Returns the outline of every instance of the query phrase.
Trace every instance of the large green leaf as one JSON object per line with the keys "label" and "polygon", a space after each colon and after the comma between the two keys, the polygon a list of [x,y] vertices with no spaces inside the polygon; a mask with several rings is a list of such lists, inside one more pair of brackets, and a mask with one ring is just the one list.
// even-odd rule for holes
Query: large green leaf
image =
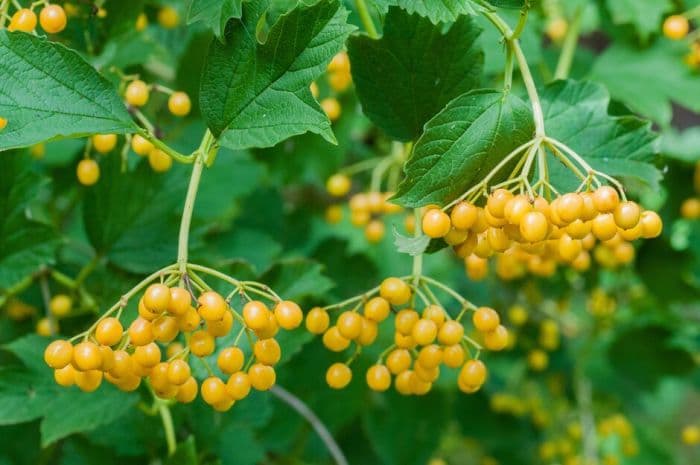
{"label": "large green leaf", "polygon": [[682,57],[689,52],[686,43],[678,43],[667,40],[657,40],[652,46],[645,49],[639,49],[623,43],[616,43],[604,51],[597,60],[591,72],[590,78],[605,85],[613,97],[623,102],[633,110],[663,125],[670,124],[672,116],[672,102],[694,111],[700,111],[700,92],[697,93],[698,77],[684,62]]}
{"label": "large green leaf", "polygon": [[694,163],[700,160],[700,127],[695,126],[679,133],[674,130],[668,130],[663,133],[660,138],[660,151],[664,156],[690,163]]}
{"label": "large green leaf", "polygon": [[[568,80],[556,82],[544,88],[541,96],[547,134],[565,143],[579,154],[594,168],[613,176],[634,179],[656,188],[660,179],[660,172],[651,164],[656,154],[656,134],[652,132],[650,123],[633,116],[613,117],[608,114],[608,108],[610,97],[605,88],[595,83]],[[550,163],[552,170],[551,176],[555,184],[567,188],[576,187],[577,181],[570,172],[558,163]]]}
{"label": "large green leaf", "polygon": [[0,288],[6,288],[16,283],[37,270],[43,265],[51,265],[54,261],[55,250],[58,244],[58,237],[50,226],[31,219],[28,208],[29,203],[33,201],[46,184],[46,180],[28,167],[25,158],[17,153],[4,153],[3,168],[0,172]]}
{"label": "large green leaf", "polygon": [[125,270],[140,273],[146,273],[174,261],[176,252],[177,226],[170,216],[182,200],[186,183],[181,171],[177,169],[165,174],[154,174],[149,165],[143,161],[133,172],[125,173],[120,172],[120,163],[117,157],[105,159],[102,164],[103,175],[99,183],[89,190],[86,196],[83,211],[83,217],[88,238],[97,253],[108,257],[113,264]]}
{"label": "large green leaf", "polygon": [[348,51],[351,59],[353,79],[364,112],[371,120],[395,139],[414,140],[420,136],[424,123],[437,113],[452,99],[475,88],[481,81],[484,56],[476,42],[480,32],[479,28],[470,17],[461,17],[446,30],[442,25],[436,25],[416,14],[411,15],[396,7],[390,7],[385,20],[383,38],[375,40],[365,35],[353,36],[348,43]]}
{"label": "large green leaf", "polygon": [[386,402],[374,405],[365,411],[363,424],[372,447],[386,465],[421,465],[427,463],[430,457],[439,444],[441,432],[447,427],[449,415],[449,404],[444,394],[434,392],[422,397],[403,397],[393,392],[386,395],[388,398]]}
{"label": "large green leaf", "polygon": [[240,18],[242,13],[242,0],[191,0],[189,7],[187,20],[189,24],[201,21],[212,30],[216,37],[222,38],[226,27],[228,20],[232,18]]}
{"label": "large green leaf", "polygon": [[300,6],[280,17],[270,30],[264,42],[260,43],[253,32],[265,11],[266,1],[244,4],[243,20],[231,21],[227,28],[225,45],[218,41],[212,42],[203,72],[200,99],[202,113],[207,124],[214,134],[221,137],[221,144],[233,148],[262,147],[271,146],[291,136],[310,131],[319,134],[329,141],[335,141],[329,120],[311,94],[309,85],[323,70],[334,54],[340,50],[345,39],[353,28],[346,23],[347,12],[337,0],[322,0],[314,6]]}
{"label": "large green leaf", "polygon": [[630,24],[635,28],[642,40],[647,40],[651,34],[657,33],[665,13],[675,8],[671,0],[607,0],[607,6],[614,23],[619,25]]}
{"label": "large green leaf", "polygon": [[529,140],[534,130],[530,107],[514,94],[492,90],[478,90],[460,96],[449,103],[445,108],[426,124],[424,133],[418,141],[405,167],[406,177],[399,187],[395,201],[407,207],[416,207],[432,203],[446,204],[483,179],[498,162],[511,151]]}
{"label": "large green leaf", "polygon": [[138,395],[124,393],[111,386],[103,386],[95,393],[87,394],[74,387],[67,388],[59,387],[53,380],[52,370],[43,364],[43,351],[49,340],[35,335],[30,335],[2,347],[24,362],[26,366],[15,366],[3,369],[0,379],[0,424],[11,424],[24,422],[43,417],[41,424],[42,446],[46,446],[75,432],[88,431],[113,421],[126,413],[136,405]]}
{"label": "large green leaf", "polygon": [[476,14],[475,6],[471,0],[380,0],[380,4],[400,6],[399,7],[411,14],[415,13],[421,16],[429,19],[432,23],[436,24],[440,22],[444,23],[456,21],[460,16],[470,14]]}
{"label": "large green leaf", "polygon": [[125,133],[134,132],[136,127],[123,102],[112,85],[75,52],[60,44],[25,33],[12,33],[2,30],[0,37],[0,116],[8,120],[7,126],[0,134],[0,150],[26,146],[48,140],[65,137],[79,137],[97,133]]}

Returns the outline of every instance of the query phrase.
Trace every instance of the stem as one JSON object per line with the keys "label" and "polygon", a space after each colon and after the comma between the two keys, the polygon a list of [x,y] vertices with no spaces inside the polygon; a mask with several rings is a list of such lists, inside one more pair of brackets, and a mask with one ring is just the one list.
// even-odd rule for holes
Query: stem
{"label": "stem", "polygon": [[509,48],[511,48],[518,63],[523,81],[525,85],[531,104],[536,129],[535,138],[541,138],[545,136],[543,112],[532,74],[519,42],[518,38],[505,21],[496,13],[492,11],[485,10],[481,12],[501,33],[505,39]]}
{"label": "stem", "polygon": [[55,319],[50,309],[51,295],[48,282],[46,275],[42,274],[39,280],[40,288],[43,301],[45,309],[45,315],[49,322],[49,333],[51,336],[55,335],[56,324],[55,323]]}
{"label": "stem", "polygon": [[[413,264],[412,268],[413,284],[414,287],[417,291],[420,282],[422,271],[423,253],[413,256]],[[421,221],[420,209],[416,208],[414,211],[415,222],[414,233],[414,237],[418,237],[422,234]]]}
{"label": "stem", "polygon": [[3,0],[0,4],[0,29],[4,28],[6,19],[6,16],[9,8],[10,2],[10,0]]}
{"label": "stem", "polygon": [[76,287],[81,285],[90,274],[95,268],[99,264],[101,257],[100,255],[95,255],[79,272],[75,279],[74,283]]}
{"label": "stem", "polygon": [[578,42],[580,31],[580,27],[583,14],[583,7],[579,6],[576,11],[573,20],[569,26],[555,72],[554,78],[555,80],[567,78],[570,72]]}
{"label": "stem", "polygon": [[516,40],[511,42],[514,52],[517,61],[520,69],[521,75],[531,102],[533,117],[536,129],[535,136],[538,137],[545,137],[544,117],[538,93],[530,69],[519,42]]}
{"label": "stem", "polygon": [[370,38],[374,39],[378,38],[378,33],[376,29],[366,4],[364,0],[355,0],[355,4],[359,15],[365,29],[367,33]]}
{"label": "stem", "polygon": [[286,390],[281,387],[276,385],[271,388],[270,392],[297,412],[309,422],[325,445],[337,465],[349,465],[342,451],[327,428],[311,409],[301,400]]}
{"label": "stem", "polygon": [[186,264],[186,268],[205,273],[218,278],[222,280],[230,283],[240,289],[244,287],[241,282],[225,274],[214,269],[199,265],[190,263]]}
{"label": "stem", "polygon": [[176,449],[176,439],[174,430],[174,426],[172,416],[167,403],[163,402],[159,400],[155,400],[158,404],[158,410],[162,420],[168,449],[168,455],[172,455]]}
{"label": "stem", "polygon": [[187,192],[181,221],[178,242],[178,250],[177,261],[180,273],[184,275],[186,271],[188,256],[188,243],[190,226],[198,189],[204,165],[204,154],[198,153],[194,164]]}
{"label": "stem", "polygon": [[[175,160],[181,163],[190,164],[194,162],[196,157],[196,153],[193,155],[185,155],[173,149],[168,145],[163,142],[153,135],[150,131],[142,129],[139,132],[140,135],[149,141],[157,148],[164,152]],[[136,112],[135,115],[139,115]]]}
{"label": "stem", "polygon": [[575,389],[576,398],[578,405],[583,438],[582,441],[582,454],[585,464],[598,464],[597,449],[597,438],[595,420],[592,409],[592,393],[590,381],[577,369]]}

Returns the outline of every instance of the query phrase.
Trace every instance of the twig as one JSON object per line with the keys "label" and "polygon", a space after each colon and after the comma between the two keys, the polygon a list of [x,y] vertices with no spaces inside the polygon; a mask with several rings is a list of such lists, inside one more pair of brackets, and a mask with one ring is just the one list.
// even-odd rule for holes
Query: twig
{"label": "twig", "polygon": [[309,422],[325,445],[337,465],[348,465],[348,462],[340,448],[325,425],[309,407],[301,400],[283,388],[276,385],[271,388],[270,392],[297,412]]}

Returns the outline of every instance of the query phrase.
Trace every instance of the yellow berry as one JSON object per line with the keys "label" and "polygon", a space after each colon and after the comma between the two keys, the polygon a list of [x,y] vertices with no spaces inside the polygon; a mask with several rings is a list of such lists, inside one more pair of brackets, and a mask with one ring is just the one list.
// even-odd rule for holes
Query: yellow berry
{"label": "yellow berry", "polygon": [[340,363],[335,363],[329,367],[326,373],[326,381],[329,386],[334,389],[341,389],[347,386],[350,382],[352,378],[352,371],[346,364]]}
{"label": "yellow berry", "polygon": [[179,25],[180,19],[178,11],[174,8],[170,6],[164,6],[158,11],[157,18],[159,24],[163,27],[167,29],[173,29]]}
{"label": "yellow berry", "polygon": [[686,37],[689,31],[689,23],[688,19],[681,15],[672,15],[667,17],[663,24],[663,32],[666,37],[673,40],[680,40]]}
{"label": "yellow berry", "polygon": [[179,91],[173,93],[168,100],[168,108],[171,114],[176,116],[183,117],[189,114],[191,110],[191,102],[189,96],[184,92]]}
{"label": "yellow berry", "polygon": [[153,170],[158,173],[167,172],[171,168],[173,161],[171,157],[165,152],[159,149],[152,149],[148,154],[148,160],[149,164]]}
{"label": "yellow berry", "polygon": [[143,80],[134,80],[128,84],[125,93],[125,99],[128,104],[137,107],[141,107],[147,104],[150,94],[149,86]]}
{"label": "yellow berry", "polygon": [[95,160],[89,159],[82,159],[78,164],[76,170],[77,177],[79,182],[83,185],[87,186],[91,186],[95,184],[99,179],[100,175],[100,171],[99,166]]}
{"label": "yellow berry", "polygon": [[43,8],[40,13],[39,20],[42,28],[46,32],[50,34],[58,33],[64,30],[67,24],[67,17],[65,11],[60,5],[53,4],[49,4]]}

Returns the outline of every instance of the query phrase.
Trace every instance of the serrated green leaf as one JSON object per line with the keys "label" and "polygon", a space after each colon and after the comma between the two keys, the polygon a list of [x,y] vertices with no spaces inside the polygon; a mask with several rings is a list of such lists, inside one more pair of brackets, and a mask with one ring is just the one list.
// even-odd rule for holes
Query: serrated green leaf
{"label": "serrated green leaf", "polygon": [[55,251],[58,244],[58,236],[51,227],[31,219],[28,209],[29,203],[35,199],[41,188],[45,186],[47,180],[30,169],[26,159],[17,153],[4,154],[3,168],[0,172],[0,288],[9,287],[36,271],[43,265],[51,265],[54,261]]}
{"label": "serrated green leaf", "polygon": [[598,58],[591,72],[590,78],[605,85],[614,99],[620,100],[633,110],[664,126],[670,124],[672,116],[672,102],[696,112],[700,111],[700,92],[697,92],[697,75],[684,63],[683,58],[688,52],[687,44],[658,39],[651,47],[640,49],[621,43],[616,43],[605,50]]}
{"label": "serrated green leaf", "polygon": [[404,140],[415,140],[420,136],[425,122],[435,115],[452,99],[475,88],[481,81],[484,56],[477,42],[481,30],[470,17],[461,17],[446,30],[442,25],[436,25],[416,14],[411,15],[396,7],[390,7],[386,17],[383,37],[376,40],[364,35],[356,35],[348,40],[348,51],[352,66],[353,81],[365,114],[377,125],[395,139]]}
{"label": "serrated green leaf", "polygon": [[525,7],[526,0],[488,0],[489,3],[494,6],[499,8],[518,9]]}
{"label": "serrated green leaf", "polygon": [[0,371],[0,425],[15,424],[33,420],[41,417],[45,410],[45,406],[52,400],[57,393],[55,387],[51,386],[46,378],[41,377],[22,368],[2,367]]}
{"label": "serrated green leaf", "polygon": [[394,243],[399,253],[404,253],[413,256],[420,255],[425,252],[430,242],[430,238],[423,234],[416,236],[409,237],[403,235],[397,231],[395,226],[392,231],[394,236]]}
{"label": "serrated green leaf", "polygon": [[58,43],[20,32],[10,33],[3,29],[0,33],[0,77],[0,115],[8,121],[7,126],[0,134],[0,150],[22,147],[48,140],[69,137],[79,137],[97,133],[128,133],[136,131],[136,127],[123,102],[112,85],[75,52]]}
{"label": "serrated green leaf", "polygon": [[133,172],[125,173],[120,172],[120,160],[116,157],[104,159],[102,166],[103,174],[99,182],[88,191],[83,210],[83,219],[89,241],[98,253],[107,256],[113,264],[125,270],[140,273],[146,273],[172,262],[176,253],[177,225],[175,221],[168,221],[169,216],[181,202],[186,182],[177,169],[164,174],[154,174],[146,162],[141,162]]}
{"label": "serrated green leaf", "polygon": [[[594,168],[613,176],[633,178],[653,187],[658,187],[661,173],[651,164],[656,154],[656,134],[652,132],[650,123],[633,116],[613,117],[608,114],[610,98],[605,88],[595,83],[568,80],[555,82],[544,88],[540,95],[542,103],[547,134],[566,144],[577,152]],[[575,188],[580,181],[560,163],[549,163],[552,169],[551,178],[556,185],[566,189]]]}
{"label": "serrated green leaf", "polygon": [[531,139],[534,129],[530,107],[514,94],[492,90],[478,90],[460,96],[452,101],[439,113],[426,124],[424,133],[416,144],[412,155],[405,167],[406,177],[399,187],[394,201],[406,207],[416,207],[434,203],[443,205],[457,197],[485,177],[500,160],[517,147]]}
{"label": "serrated green leaf", "polygon": [[52,370],[43,364],[43,351],[49,340],[34,335],[30,335],[4,346],[3,349],[12,352],[21,360],[26,362],[24,367],[3,368],[3,372],[0,376],[0,424],[10,424],[23,422],[43,417],[41,425],[42,446],[46,446],[75,432],[88,431],[115,420],[133,408],[138,400],[138,395],[123,393],[110,385],[101,387],[98,391],[88,394],[81,392],[77,387],[63,388],[54,383]]}
{"label": "serrated green leaf", "polygon": [[666,13],[674,9],[674,4],[669,0],[607,0],[607,7],[610,12],[613,22],[618,25],[631,24],[636,30],[643,41],[646,41],[650,35],[659,32],[661,22]]}
{"label": "serrated green leaf", "polygon": [[391,6],[398,6],[410,14],[415,13],[430,20],[434,24],[455,22],[461,15],[473,15],[477,13],[476,8],[472,0],[380,0],[380,4]]}
{"label": "serrated green leaf", "polygon": [[189,7],[187,21],[189,25],[198,22],[202,22],[211,29],[216,37],[222,38],[225,31],[228,20],[232,18],[240,18],[242,14],[242,0],[191,0]]}
{"label": "serrated green leaf", "polygon": [[243,20],[229,22],[226,33],[226,43],[212,42],[202,75],[200,102],[203,117],[214,134],[221,137],[221,144],[230,148],[269,147],[289,137],[311,131],[331,142],[335,141],[329,120],[311,94],[309,84],[319,76],[335,53],[339,51],[353,27],[346,23],[347,12],[337,0],[322,0],[312,7],[300,6],[280,17],[270,30],[264,43],[259,43],[253,32],[266,9],[266,2],[257,2],[244,5]]}
{"label": "serrated green leaf", "polygon": [[135,407],[138,401],[138,395],[131,395],[120,391],[112,385],[103,382],[104,386],[92,393],[85,393],[74,387],[61,389],[57,396],[45,407],[44,416],[41,426],[42,446],[46,446],[73,433],[84,431],[89,431],[102,425],[107,424],[117,419]]}

